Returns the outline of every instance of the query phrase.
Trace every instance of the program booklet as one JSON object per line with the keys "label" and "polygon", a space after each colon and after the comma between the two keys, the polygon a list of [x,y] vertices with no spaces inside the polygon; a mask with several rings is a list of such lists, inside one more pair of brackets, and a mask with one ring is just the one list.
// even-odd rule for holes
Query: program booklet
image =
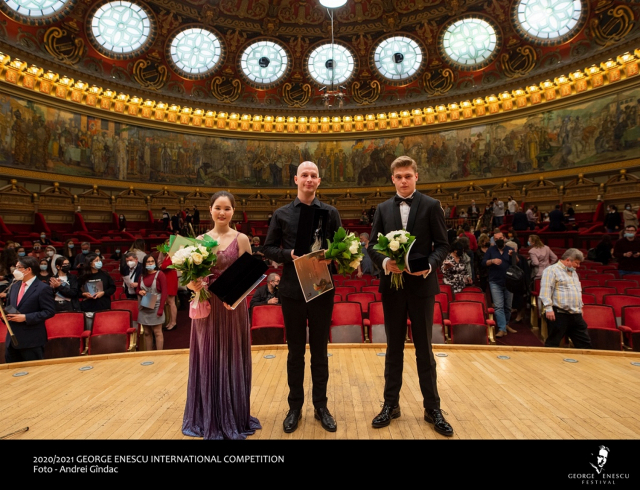
{"label": "program booklet", "polygon": [[93,295],[99,292],[103,292],[104,290],[103,283],[101,279],[95,279],[87,281],[84,286],[84,290],[92,295]]}
{"label": "program booklet", "polygon": [[333,290],[334,288],[330,271],[327,263],[321,263],[318,259],[325,259],[325,250],[319,250],[300,257],[294,260],[294,264],[296,271],[302,290],[305,301],[308,302],[323,294]]}

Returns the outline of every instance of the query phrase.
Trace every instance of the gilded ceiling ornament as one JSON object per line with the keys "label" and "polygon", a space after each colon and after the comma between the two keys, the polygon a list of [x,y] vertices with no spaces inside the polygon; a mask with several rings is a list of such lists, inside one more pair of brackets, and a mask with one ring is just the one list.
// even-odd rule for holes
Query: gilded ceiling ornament
{"label": "gilded ceiling ornament", "polygon": [[85,44],[83,40],[76,35],[79,30],[73,22],[72,24],[63,24],[62,29],[58,27],[52,27],[47,30],[44,37],[44,46],[48,53],[61,62],[69,64],[76,64],[84,54],[85,50]]}
{"label": "gilded ceiling ornament", "polygon": [[359,77],[351,86],[351,91],[353,99],[360,105],[366,105],[374,103],[379,98],[381,90],[381,86],[379,82],[375,80],[371,80],[371,74],[366,69],[361,72]]}
{"label": "gilded ceiling ornament", "polygon": [[279,20],[275,18],[265,18],[263,22],[262,34],[268,36],[277,34],[279,29]]}
{"label": "gilded ceiling ornament", "polygon": [[295,37],[291,37],[289,41],[289,46],[293,55],[293,57],[296,62],[300,60],[303,56],[309,46],[309,40],[300,36]]}
{"label": "gilded ceiling ornament", "polygon": [[223,71],[224,76],[217,76],[212,79],[211,84],[211,92],[216,98],[222,102],[230,103],[235,101],[240,96],[242,89],[242,84],[240,80],[234,77],[234,72],[230,67],[226,67]]}
{"label": "gilded ceiling ornament", "polygon": [[446,11],[452,16],[457,15],[466,11],[466,0],[445,0],[446,7]]}
{"label": "gilded ceiling ornament", "polygon": [[182,17],[178,15],[171,11],[161,10],[159,14],[157,14],[158,21],[158,25],[160,30],[161,35],[166,36],[170,32],[177,27],[182,24]]}
{"label": "gilded ceiling ornament", "polygon": [[306,0],[282,0],[278,14],[278,18],[285,23],[295,23],[299,25],[312,25],[322,23],[325,17],[325,11],[320,6],[318,2]]}
{"label": "gilded ceiling ornament", "polygon": [[361,57],[366,57],[370,47],[373,44],[371,35],[369,34],[365,35],[361,33],[353,37],[352,38],[352,44],[353,46]]}
{"label": "gilded ceiling ornament", "polygon": [[495,0],[489,0],[485,5],[484,9],[486,13],[492,16],[498,21],[502,23],[507,21],[509,17],[508,14],[508,8],[509,10],[508,2]]}
{"label": "gilded ceiling ornament", "polygon": [[293,83],[288,82],[283,85],[282,93],[284,101],[291,107],[302,107],[308,103],[310,99],[312,91],[311,87],[308,83],[302,84],[303,79],[301,73],[295,73],[292,78]]}
{"label": "gilded ceiling ornament", "polygon": [[234,30],[228,30],[226,35],[227,47],[230,53],[235,53],[240,46],[245,42],[247,38],[246,34],[238,29]]}
{"label": "gilded ceiling ornament", "polygon": [[138,60],[133,64],[132,74],[135,80],[143,87],[155,90],[159,90],[164,87],[168,79],[168,70],[162,61],[160,56],[157,52],[153,52],[145,59]]}
{"label": "gilded ceiling ornament", "polygon": [[365,20],[371,20],[379,18],[383,14],[384,10],[381,0],[354,0],[354,3],[349,3],[343,8],[338,10],[336,16],[339,22],[361,22]]}
{"label": "gilded ceiling ornament", "polygon": [[416,27],[416,33],[424,40],[427,45],[432,44],[435,36],[438,30],[438,26],[435,21],[424,21],[421,26]]}
{"label": "gilded ceiling ornament", "polygon": [[525,75],[535,67],[537,56],[535,51],[532,47],[527,45],[528,46],[521,46],[506,53],[502,54],[500,58],[503,71],[507,77],[512,78]]}
{"label": "gilded ceiling ornament", "polygon": [[227,14],[242,18],[248,18],[256,20],[262,19],[268,14],[269,4],[268,0],[222,0],[220,3],[220,10]]}
{"label": "gilded ceiling ornament", "polygon": [[612,8],[603,10],[598,13],[596,17],[591,20],[590,27],[596,42],[601,45],[606,46],[611,45],[620,41],[630,32],[634,25],[634,13],[627,5],[619,5]]}
{"label": "gilded ceiling ornament", "polygon": [[407,13],[415,11],[424,9],[426,7],[436,5],[443,0],[396,0],[394,6],[397,11],[403,13]]}
{"label": "gilded ceiling ornament", "polygon": [[399,17],[396,11],[392,13],[383,15],[383,20],[384,28],[385,32],[392,32],[399,28]]}
{"label": "gilded ceiling ornament", "polygon": [[218,17],[219,15],[219,9],[207,4],[202,7],[201,12],[200,18],[202,22],[206,24],[213,25]]}
{"label": "gilded ceiling ornament", "polygon": [[424,74],[422,79],[425,91],[431,95],[443,95],[449,91],[453,87],[455,76],[452,70],[448,68],[443,69],[441,68],[436,70],[429,70]]}

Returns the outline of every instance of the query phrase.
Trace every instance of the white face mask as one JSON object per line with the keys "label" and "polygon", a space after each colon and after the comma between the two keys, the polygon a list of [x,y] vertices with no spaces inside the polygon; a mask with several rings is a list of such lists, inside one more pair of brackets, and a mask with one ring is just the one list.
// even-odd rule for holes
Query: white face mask
{"label": "white face mask", "polygon": [[15,269],[13,272],[13,275],[16,280],[21,281],[22,281],[24,277],[24,273],[20,270],[19,269]]}
{"label": "white face mask", "polygon": [[47,255],[50,257],[54,255],[54,252],[52,251],[47,251]]}
{"label": "white face mask", "polygon": [[134,268],[136,266],[136,262],[134,261],[128,261],[127,264],[130,268]]}

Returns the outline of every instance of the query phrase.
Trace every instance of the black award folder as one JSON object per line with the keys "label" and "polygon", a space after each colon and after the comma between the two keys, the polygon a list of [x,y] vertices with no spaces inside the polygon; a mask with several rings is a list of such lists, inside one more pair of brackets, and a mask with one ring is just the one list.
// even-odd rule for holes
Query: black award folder
{"label": "black award folder", "polygon": [[411,250],[417,241],[418,240],[414,240],[414,242],[410,246],[405,256],[405,267],[408,272],[414,272],[426,270],[430,269],[429,259],[428,255],[424,255],[418,252]]}
{"label": "black award folder", "polygon": [[249,253],[243,253],[240,257],[223,272],[209,287],[209,291],[216,295],[220,300],[226,303],[234,309],[255,289],[266,276],[264,273],[267,271],[268,267],[266,263]]}
{"label": "black award folder", "polygon": [[300,257],[308,254],[313,251],[327,248],[327,238],[326,233],[329,213],[328,210],[302,204],[300,207],[300,215],[298,223],[294,253],[295,255]]}

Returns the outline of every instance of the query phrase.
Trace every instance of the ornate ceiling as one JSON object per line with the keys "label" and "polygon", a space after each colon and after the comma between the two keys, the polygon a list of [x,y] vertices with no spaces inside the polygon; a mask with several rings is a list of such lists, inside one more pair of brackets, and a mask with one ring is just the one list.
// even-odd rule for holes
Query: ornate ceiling
{"label": "ornate ceiling", "polygon": [[87,83],[150,98],[222,110],[292,114],[325,110],[321,89],[332,81],[345,87],[347,97],[341,112],[412,108],[489,95],[536,83],[616,57],[638,47],[640,0],[352,0],[334,12],[335,44],[331,47],[330,15],[316,0],[134,0],[117,2],[84,0],[1,0],[0,49],[11,56]]}

